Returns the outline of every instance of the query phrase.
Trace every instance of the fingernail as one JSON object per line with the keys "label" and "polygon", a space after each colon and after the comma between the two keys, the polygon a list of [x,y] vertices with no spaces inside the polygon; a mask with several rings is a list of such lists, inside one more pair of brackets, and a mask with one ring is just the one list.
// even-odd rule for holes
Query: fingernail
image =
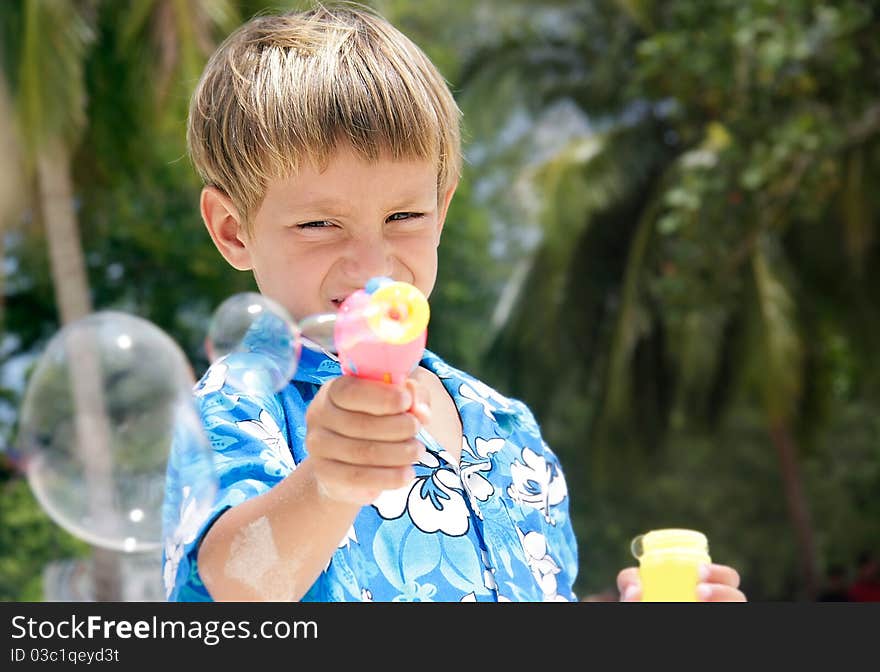
{"label": "fingernail", "polygon": [[701,564],[698,569],[698,575],[700,581],[705,581],[709,576],[710,571],[709,566],[705,564]]}
{"label": "fingernail", "polygon": [[703,601],[708,601],[712,594],[712,588],[707,584],[699,584],[697,588],[697,594],[699,599]]}
{"label": "fingernail", "polygon": [[426,417],[429,417],[431,413],[431,408],[426,403],[422,402],[418,402],[415,407],[416,411],[420,414]]}
{"label": "fingernail", "polygon": [[632,601],[638,591],[638,587],[635,585],[629,585],[626,589],[623,595],[623,601]]}

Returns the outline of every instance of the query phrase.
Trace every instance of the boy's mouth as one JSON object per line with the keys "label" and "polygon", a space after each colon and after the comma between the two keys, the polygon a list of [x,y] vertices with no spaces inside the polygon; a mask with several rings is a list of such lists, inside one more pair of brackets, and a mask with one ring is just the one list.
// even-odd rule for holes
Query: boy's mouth
{"label": "boy's mouth", "polygon": [[352,290],[345,294],[336,297],[331,299],[332,306],[337,309],[357,290]]}

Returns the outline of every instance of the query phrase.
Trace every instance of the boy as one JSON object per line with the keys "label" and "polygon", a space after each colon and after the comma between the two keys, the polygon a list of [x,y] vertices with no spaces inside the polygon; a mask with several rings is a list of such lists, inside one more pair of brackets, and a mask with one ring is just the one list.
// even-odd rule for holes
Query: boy
{"label": "boy", "polygon": [[[572,601],[578,556],[565,481],[557,459],[542,439],[534,417],[522,403],[504,397],[428,352],[403,386],[342,377],[338,362],[325,351],[306,347],[293,380],[278,394],[244,394],[223,384],[222,363],[215,365],[195,388],[201,415],[213,445],[220,478],[218,500],[207,521],[189,520],[186,509],[167,522],[163,571],[171,600]],[[189,152],[205,183],[201,199],[201,215],[218,250],[235,269],[252,271],[262,293],[284,305],[295,320],[332,311],[375,275],[409,282],[429,296],[435,282],[439,239],[460,172],[459,111],[441,75],[416,46],[385,21],[367,9],[347,6],[256,18],[231,35],[210,60],[192,99],[188,131]],[[185,476],[171,472],[168,490],[180,492]],[[636,582],[628,569],[621,573],[621,590]],[[720,591],[729,576],[716,573],[709,578]]]}

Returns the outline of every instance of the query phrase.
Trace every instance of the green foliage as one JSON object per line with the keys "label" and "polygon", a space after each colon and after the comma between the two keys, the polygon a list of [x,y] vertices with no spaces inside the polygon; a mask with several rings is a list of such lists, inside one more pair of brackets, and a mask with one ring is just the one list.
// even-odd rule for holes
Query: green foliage
{"label": "green foliage", "polygon": [[89,547],[58,527],[39,506],[24,479],[13,476],[4,464],[0,486],[0,497],[4,505],[0,508],[0,601],[41,601],[43,597],[42,572],[45,565],[51,561],[86,556]]}
{"label": "green foliage", "polygon": [[[463,67],[476,88],[466,93],[484,104],[481,118],[504,117],[520,103],[532,110],[548,109],[564,94],[577,103],[592,123],[592,132],[573,140],[560,155],[618,132],[638,133],[641,171],[628,169],[621,146],[602,153],[615,161],[570,163],[563,170],[529,170],[542,201],[541,242],[530,257],[532,270],[504,327],[487,352],[485,375],[533,405],[549,439],[567,466],[577,529],[585,551],[581,585],[589,591],[605,588],[627,558],[628,538],[655,525],[690,524],[705,529],[727,562],[740,567],[756,598],[790,599],[810,592],[796,566],[854,561],[856,547],[874,544],[872,516],[852,487],[855,463],[842,457],[853,450],[869,463],[867,479],[876,487],[876,428],[860,408],[878,404],[876,339],[880,305],[876,301],[880,255],[876,241],[880,107],[878,16],[869,2],[773,1],[676,3],[618,1],[563,9],[578,29],[522,38],[514,30],[496,39]],[[805,546],[810,531],[786,509],[785,496],[801,481],[817,547]],[[845,425],[853,438],[844,449],[826,438]],[[818,463],[841,474],[834,484],[818,482]],[[775,452],[795,446],[795,471]],[[833,524],[828,509],[836,507],[846,526]],[[614,71],[615,93],[610,95],[606,73]],[[736,496],[735,512],[720,497]],[[511,161],[508,170],[523,170],[521,162]]]}
{"label": "green foliage", "polygon": [[439,265],[435,289],[431,296],[431,318],[428,347],[437,352],[455,366],[467,370],[475,368],[479,362],[479,356],[488,339],[489,333],[485,326],[487,307],[493,299],[503,277],[501,269],[486,266],[485,261],[489,254],[490,232],[487,213],[483,208],[473,207],[472,181],[466,172],[450,205],[438,251]]}

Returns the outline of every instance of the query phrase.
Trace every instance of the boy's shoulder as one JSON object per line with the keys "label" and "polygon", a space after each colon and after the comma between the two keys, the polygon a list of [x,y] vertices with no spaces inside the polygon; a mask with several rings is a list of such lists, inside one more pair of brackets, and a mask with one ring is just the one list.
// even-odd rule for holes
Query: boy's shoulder
{"label": "boy's shoulder", "polygon": [[532,423],[537,424],[533,415],[527,404],[520,400],[503,394],[477,377],[461,369],[451,366],[436,354],[426,349],[422,364],[440,378],[448,389],[453,392],[453,397],[457,395],[464,401],[471,401],[478,402],[483,405],[486,411],[494,415],[499,414],[518,415]]}
{"label": "boy's shoulder", "polygon": [[200,400],[221,396],[237,401],[246,398],[265,405],[288,388],[291,381],[295,381],[320,385],[328,380],[341,374],[341,369],[337,360],[316,348],[302,347],[297,356],[297,362],[290,362],[277,355],[268,356],[255,348],[247,351],[234,351],[218,359],[212,363],[193,387],[193,394]]}
{"label": "boy's shoulder", "polygon": [[272,416],[281,417],[281,406],[271,378],[259,365],[255,365],[249,353],[232,353],[212,363],[192,389],[196,404],[203,417],[222,414],[239,419],[257,417],[267,410]]}

